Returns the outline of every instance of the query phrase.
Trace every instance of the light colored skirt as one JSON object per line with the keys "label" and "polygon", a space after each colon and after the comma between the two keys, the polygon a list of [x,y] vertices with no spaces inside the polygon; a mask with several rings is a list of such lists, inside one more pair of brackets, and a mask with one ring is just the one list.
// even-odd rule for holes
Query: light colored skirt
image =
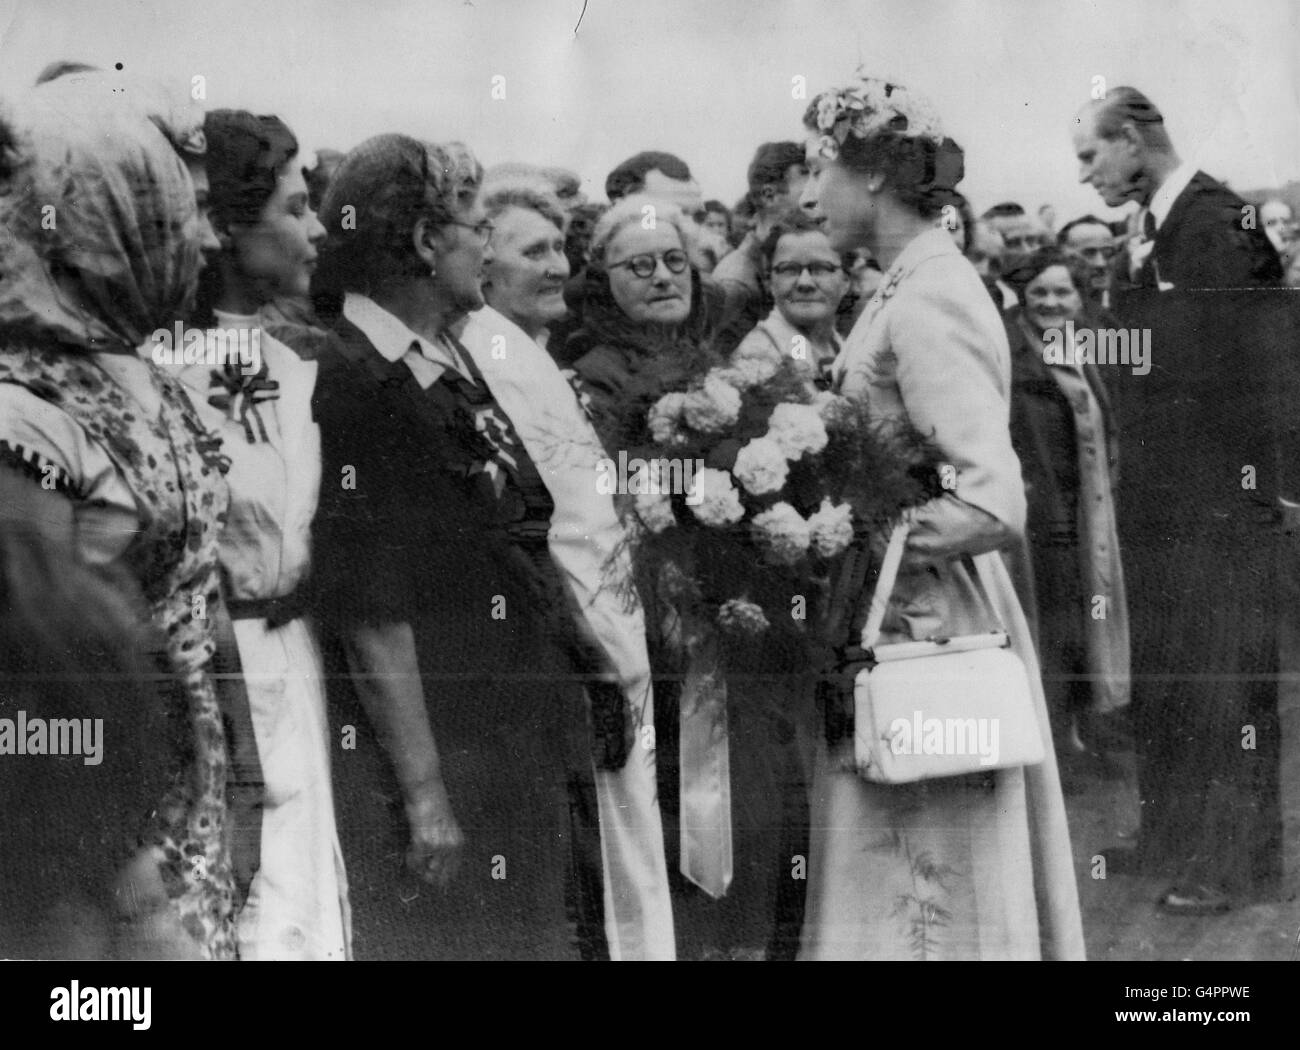
{"label": "light colored skirt", "polygon": [[869,783],[854,772],[851,741],[830,751],[821,743],[815,764],[807,910],[800,959],[938,960],[943,959],[1039,959],[1039,940],[1022,769],[894,786]]}
{"label": "light colored skirt", "polygon": [[[1071,849],[1037,658],[1006,567],[996,553],[975,558],[995,614],[1010,635],[1012,647],[1026,665],[1046,755],[1041,765],[903,785],[880,785],[861,779],[853,768],[853,741],[818,745],[811,798],[809,883],[800,959],[1083,959],[1084,945]],[[917,624],[905,637],[923,637],[940,623],[952,623],[954,633],[985,629],[974,607],[960,608],[960,596],[969,589],[969,578],[938,585],[933,596],[955,596],[958,603],[937,620],[927,614],[926,594],[905,607],[917,615]]]}
{"label": "light colored skirt", "polygon": [[[605,928],[611,961],[670,961],[675,959],[675,938],[665,859],[662,822],[658,807],[655,750],[644,746],[640,732],[624,767],[617,771],[594,770],[598,806],[602,860]],[[644,725],[653,726],[653,698],[645,699]]]}
{"label": "light colored skirt", "polygon": [[264,619],[235,620],[233,625],[244,675],[265,787],[259,868],[238,921],[239,952],[243,960],[343,960],[351,958],[351,927],[344,862],[336,831],[331,782],[328,729],[321,657],[307,621],[301,617],[270,631]]}

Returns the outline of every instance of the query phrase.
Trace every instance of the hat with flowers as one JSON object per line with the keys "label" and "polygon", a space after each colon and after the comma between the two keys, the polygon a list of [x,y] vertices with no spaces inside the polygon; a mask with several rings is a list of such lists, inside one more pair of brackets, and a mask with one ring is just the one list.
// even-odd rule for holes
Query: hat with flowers
{"label": "hat with flowers", "polygon": [[945,133],[939,116],[929,100],[901,85],[865,74],[860,69],[848,84],[821,92],[809,107],[805,122],[819,133],[818,152],[826,160],[836,160],[849,136],[861,142],[887,134],[915,141],[918,146],[932,146],[932,161],[927,167],[927,183],[936,188],[952,189],[962,177],[961,150]]}
{"label": "hat with flowers", "polygon": [[822,92],[815,100],[817,130],[833,141],[838,149],[850,134],[859,139],[867,139],[886,131],[907,137],[926,137],[938,146],[946,138],[938,115],[928,100],[895,83],[866,75],[859,70],[849,84]]}

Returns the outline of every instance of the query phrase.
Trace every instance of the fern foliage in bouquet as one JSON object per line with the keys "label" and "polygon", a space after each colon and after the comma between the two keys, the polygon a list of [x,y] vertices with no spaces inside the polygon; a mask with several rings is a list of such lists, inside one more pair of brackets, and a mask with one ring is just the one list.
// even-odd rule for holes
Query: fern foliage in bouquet
{"label": "fern foliage in bouquet", "polygon": [[807,666],[811,650],[841,644],[844,639],[824,637],[828,625],[844,618],[833,614],[832,581],[845,577],[845,561],[868,558],[871,537],[885,533],[905,510],[939,495],[938,454],[922,435],[908,427],[871,418],[864,405],[819,388],[794,358],[774,351],[769,355],[752,354],[682,376],[679,362],[665,360],[664,392],[651,404],[632,407],[606,431],[620,434],[617,492],[631,531],[638,577],[670,605],[716,624],[727,635],[731,649]]}

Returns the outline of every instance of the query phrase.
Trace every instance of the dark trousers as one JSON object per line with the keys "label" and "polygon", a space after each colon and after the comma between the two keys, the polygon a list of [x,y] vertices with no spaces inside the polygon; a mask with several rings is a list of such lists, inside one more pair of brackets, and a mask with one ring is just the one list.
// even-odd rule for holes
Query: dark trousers
{"label": "dark trousers", "polygon": [[1246,897],[1265,897],[1276,891],[1281,873],[1281,824],[1278,785],[1279,752],[1277,630],[1278,533],[1272,524],[1213,526],[1214,516],[1201,507],[1197,513],[1211,524],[1176,536],[1161,537],[1151,528],[1129,538],[1124,550],[1133,631],[1134,677],[1133,714],[1141,807],[1140,857],[1145,871],[1189,883],[1203,883]]}

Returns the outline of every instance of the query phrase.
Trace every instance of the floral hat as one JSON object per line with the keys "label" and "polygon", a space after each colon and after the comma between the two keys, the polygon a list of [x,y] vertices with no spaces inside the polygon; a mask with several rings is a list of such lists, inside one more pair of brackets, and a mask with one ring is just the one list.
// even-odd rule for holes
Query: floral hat
{"label": "floral hat", "polygon": [[945,136],[938,114],[927,100],[899,85],[866,75],[859,71],[851,84],[823,92],[815,100],[816,130],[821,133],[819,152],[828,160],[836,159],[843,143],[850,134],[859,139],[867,139],[886,131],[911,138],[928,138],[937,146],[944,144]]}

